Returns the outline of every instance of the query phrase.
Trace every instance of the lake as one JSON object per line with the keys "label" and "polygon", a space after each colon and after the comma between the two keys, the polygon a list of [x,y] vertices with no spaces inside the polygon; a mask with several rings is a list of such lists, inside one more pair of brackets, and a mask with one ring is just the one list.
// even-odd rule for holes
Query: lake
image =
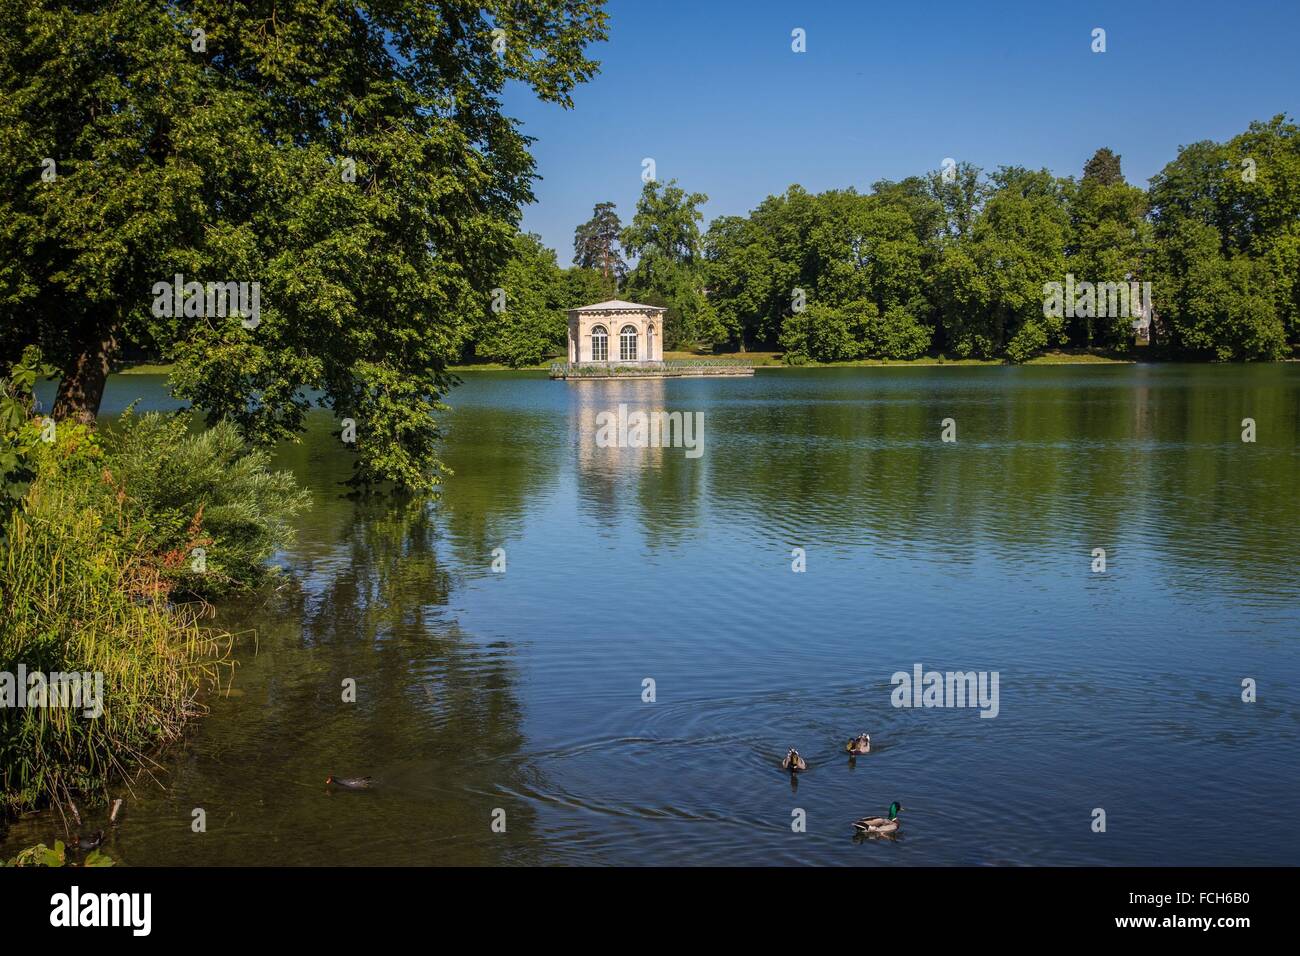
{"label": "lake", "polygon": [[[141,782],[106,850],[124,864],[846,864],[1295,864],[1300,846],[1300,706],[1300,456],[1300,364],[760,369],[753,378],[551,382],[541,373],[468,372],[450,396],[444,459],[455,472],[436,505],[353,500],[342,495],[351,460],[327,415],[313,416],[305,440],[276,454],[315,494],[292,549],[279,556],[288,583],[219,608],[217,623],[240,634],[233,688],[163,761],[162,785]],[[625,403],[631,411],[702,412],[702,455],[675,448],[602,447],[596,417]],[[893,706],[894,673],[922,670],[998,673],[998,708]],[[114,376],[104,414],[142,397],[141,407],[173,407],[160,377]],[[898,839],[855,841],[852,820],[881,813],[896,799],[905,806]],[[19,821],[5,839],[4,852],[60,835],[48,814]],[[374,776],[372,791],[329,792],[326,775]],[[872,734],[873,752],[850,763],[843,744],[860,730]],[[794,782],[778,765],[793,746],[810,766]],[[191,832],[193,809],[205,809],[207,833]],[[1241,441],[1245,417],[1256,420],[1257,441]],[[943,419],[953,419],[956,442],[940,441]],[[341,701],[346,679],[356,680],[357,702]],[[1245,679],[1257,681],[1257,701],[1242,701]],[[1094,809],[1105,810],[1106,832],[1094,832]]]}

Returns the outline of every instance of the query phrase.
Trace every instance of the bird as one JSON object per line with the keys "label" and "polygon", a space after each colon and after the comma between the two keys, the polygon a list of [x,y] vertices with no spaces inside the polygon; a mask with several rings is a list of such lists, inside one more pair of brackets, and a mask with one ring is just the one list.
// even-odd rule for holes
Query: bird
{"label": "bird", "polygon": [[883,835],[897,833],[899,826],[898,813],[905,809],[896,801],[890,804],[887,817],[869,817],[854,821],[853,825],[855,829],[862,833]]}
{"label": "bird", "polygon": [[91,834],[84,836],[78,834],[75,840],[77,847],[82,850],[91,850],[100,846],[103,839],[103,830],[98,830]]}
{"label": "bird", "polygon": [[791,748],[782,762],[781,767],[793,773],[801,772],[807,769],[807,763],[799,754],[797,750]]}
{"label": "bird", "polygon": [[871,747],[871,739],[869,735],[861,732],[858,736],[849,740],[846,745],[846,751],[851,754],[865,754],[870,753]]}
{"label": "bird", "polygon": [[365,789],[370,788],[372,779],[370,776],[348,778],[350,777],[336,777],[331,775],[326,778],[326,784],[340,787],[346,789]]}

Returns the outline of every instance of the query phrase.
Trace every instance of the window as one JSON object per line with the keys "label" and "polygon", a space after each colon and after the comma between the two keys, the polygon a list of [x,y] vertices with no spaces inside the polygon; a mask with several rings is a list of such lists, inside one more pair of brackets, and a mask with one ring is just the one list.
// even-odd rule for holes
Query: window
{"label": "window", "polygon": [[628,325],[621,330],[620,337],[620,360],[627,361],[637,359],[637,331],[634,326]]}
{"label": "window", "polygon": [[593,361],[607,361],[608,357],[608,335],[606,329],[602,326],[596,326],[591,333],[591,357]]}

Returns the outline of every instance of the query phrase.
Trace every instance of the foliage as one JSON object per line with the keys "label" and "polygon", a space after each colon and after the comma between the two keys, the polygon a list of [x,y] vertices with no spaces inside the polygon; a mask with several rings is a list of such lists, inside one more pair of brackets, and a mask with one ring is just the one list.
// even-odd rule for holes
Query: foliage
{"label": "foliage", "polygon": [[1145,191],[1124,181],[1119,156],[1103,147],[1086,163],[1081,180],[1007,166],[987,176],[966,162],[896,182],[878,181],[868,197],[843,189],[812,195],[797,185],[764,200],[746,216],[719,216],[703,237],[708,302],[726,339],[740,347],[785,348],[789,362],[908,357],[927,350],[967,358],[1025,361],[1058,345],[1123,350],[1132,347],[1135,308],[1053,315],[1046,305],[1048,283],[1066,284],[1067,276],[1096,285],[1149,284],[1155,324],[1167,354],[1222,359],[1283,358],[1300,340],[1300,138],[1295,124],[1279,115],[1224,144],[1199,143],[1183,149]]}
{"label": "foliage", "polygon": [[1097,150],[1084,166],[1083,173],[1083,182],[1105,187],[1120,185],[1125,183],[1121,166],[1121,157],[1105,146]]}
{"label": "foliage", "polygon": [[[162,581],[187,593],[208,596],[253,586],[275,571],[266,561],[294,539],[292,520],[309,505],[309,495],[287,471],[271,472],[268,452],[248,448],[233,425],[224,421],[193,434],[185,417],[148,413],[136,416],[129,409],[104,436],[105,459],[100,484],[102,513],[115,516],[120,536],[157,569]],[[203,549],[202,570],[195,570],[194,549]]]}
{"label": "foliage", "polygon": [[85,426],[63,422],[52,443],[40,442],[35,450],[37,473],[20,507],[10,511],[6,544],[0,552],[0,671],[15,673],[20,662],[30,671],[103,674],[103,700],[112,702],[97,716],[87,716],[84,708],[44,706],[0,709],[0,798],[9,813],[74,796],[101,797],[111,775],[145,762],[153,751],[179,737],[184,722],[201,711],[197,696],[204,685],[218,677],[225,639],[201,626],[202,605],[173,605],[165,599],[169,587],[160,570],[117,533],[117,515],[105,510],[100,475],[106,461],[100,440]]}
{"label": "foliage", "polygon": [[698,207],[708,200],[702,193],[687,193],[672,180],[662,186],[651,180],[645,184],[632,221],[620,236],[624,250],[639,260],[626,280],[626,293],[632,300],[668,308],[663,331],[663,348],[670,349],[687,342],[710,343],[723,340],[726,334],[705,294],[701,233],[698,225],[704,216]]}
{"label": "foliage", "polygon": [[1063,341],[1061,319],[1047,317],[1043,306],[1044,284],[1062,279],[1066,273],[1065,250],[1069,224],[1064,186],[1046,170],[1034,171],[1013,167],[999,169],[992,177],[994,189],[973,228],[970,238],[947,250],[938,272],[938,292],[950,346],[958,357],[988,358],[1003,354],[1013,361],[1024,361],[1053,342]]}
{"label": "foliage", "polygon": [[613,202],[600,202],[594,207],[592,218],[575,229],[574,245],[575,251],[574,264],[580,268],[600,270],[603,299],[614,299],[627,273],[627,265],[617,247],[622,226]]}
{"label": "foliage", "polygon": [[1156,240],[1152,274],[1162,293],[1159,309],[1173,346],[1180,351],[1222,359],[1277,358],[1300,342],[1300,151],[1300,128],[1280,114],[1266,123],[1257,122],[1225,144],[1202,142],[1188,146],[1151,181],[1150,200]]}
{"label": "foliage", "polygon": [[[199,0],[163,4],[118,0],[72,5],[52,0],[0,0],[0,166],[14,173],[0,182],[0,361],[12,361],[27,344],[39,344],[62,375],[54,416],[92,422],[110,364],[128,342],[174,360],[173,389],[217,420],[228,418],[254,443],[270,443],[301,431],[309,399],[357,422],[357,485],[389,481],[427,491],[440,481],[435,414],[451,380],[448,371],[510,253],[522,205],[533,200],[529,140],[501,109],[506,82],[518,80],[542,100],[571,106],[571,91],[597,69],[583,51],[606,34],[601,0],[489,0],[481,4],[403,0],[359,8],[349,3],[265,5]],[[178,273],[193,281],[260,283],[260,322],[250,329],[239,318],[155,315],[152,286]],[[53,181],[41,178],[46,156],[58,162]],[[204,49],[193,50],[192,29],[204,29]],[[504,51],[493,49],[494,29],[505,30]]]}
{"label": "foliage", "polygon": [[31,419],[33,404],[32,388],[40,370],[40,352],[34,347],[28,347],[21,358],[0,381],[0,540],[4,533],[4,517],[12,507],[20,501],[35,473],[31,455],[39,437],[39,431]]}
{"label": "foliage", "polygon": [[[78,865],[69,860],[67,848],[62,841],[56,840],[52,849],[44,844],[38,844],[20,851],[17,855],[7,860],[0,861],[1,867],[61,867]],[[116,865],[111,857],[97,849],[88,853],[80,865],[84,867],[108,867]]]}

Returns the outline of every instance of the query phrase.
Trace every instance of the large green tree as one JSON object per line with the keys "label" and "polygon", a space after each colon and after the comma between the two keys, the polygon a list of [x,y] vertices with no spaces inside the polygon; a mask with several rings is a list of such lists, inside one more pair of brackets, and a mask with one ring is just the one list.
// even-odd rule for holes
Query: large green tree
{"label": "large green tree", "polygon": [[515,239],[513,253],[501,275],[499,291],[485,309],[483,323],[469,330],[472,337],[472,354],[478,359],[503,362],[513,367],[536,365],[547,357],[558,353],[565,348],[569,288],[563,270],[558,266],[555,252],[543,246],[539,237],[533,234],[520,234]]}
{"label": "large green tree", "polygon": [[579,267],[599,270],[602,280],[602,291],[607,299],[614,298],[627,273],[627,266],[618,247],[622,226],[613,202],[600,202],[594,207],[592,218],[576,227],[574,241],[574,264]]}
{"label": "large green tree", "polygon": [[[501,92],[509,79],[528,85],[539,98],[570,106],[570,91],[597,68],[584,49],[606,35],[601,0],[494,0],[472,5],[449,0],[189,2],[0,0],[0,165],[11,172],[0,184],[0,358],[11,361],[26,344],[39,344],[61,374],[55,414],[90,421],[98,409],[107,372],[124,343],[137,343],[176,361],[172,387],[215,417],[232,417],[253,440],[272,441],[296,433],[311,399],[356,422],[357,479],[427,488],[439,481],[436,412],[466,325],[478,319],[513,248],[520,207],[531,200],[534,169],[526,138],[502,111]],[[196,308],[167,316],[152,289],[177,274],[197,283],[256,282],[261,292],[257,319]]]}
{"label": "large green tree", "polygon": [[1088,183],[1094,183],[1101,186],[1111,186],[1125,183],[1121,163],[1121,157],[1107,147],[1100,147],[1085,164],[1083,171],[1083,182]]}
{"label": "large green tree", "polygon": [[1068,185],[1044,170],[1032,171],[1017,167],[1003,167],[990,177],[993,190],[970,230],[970,235],[947,248],[938,272],[938,292],[949,344],[958,355],[986,358],[1004,355],[1014,361],[1022,361],[1064,339],[1062,318],[1049,316],[1044,305],[1044,285],[1062,281],[1066,273],[1066,245],[1069,232]]}
{"label": "large green tree", "polygon": [[[1151,241],[1151,231],[1147,217],[1147,196],[1144,190],[1127,184],[1122,174],[1119,157],[1103,147],[1085,165],[1082,179],[1070,194],[1071,233],[1067,253],[1067,270],[1081,282],[1122,284],[1150,282],[1146,267]],[[1065,319],[1068,338],[1073,345],[1120,347],[1127,346],[1132,334],[1132,321],[1138,314],[1131,303],[1128,314],[1097,315],[1081,314]]]}
{"label": "large green tree", "polygon": [[716,342],[727,336],[705,294],[700,223],[704,214],[697,208],[708,200],[703,193],[687,193],[672,180],[663,185],[651,180],[645,184],[632,221],[623,231],[620,238],[624,251],[638,260],[626,283],[627,295],[633,299],[664,306],[668,309],[663,335],[664,346],[670,348],[683,343]]}
{"label": "large green tree", "polygon": [[1224,144],[1205,141],[1189,145],[1151,181],[1150,201],[1156,239],[1151,271],[1157,312],[1175,349],[1222,359],[1278,358],[1300,342],[1300,127],[1280,114],[1267,122],[1253,122],[1248,130]]}

